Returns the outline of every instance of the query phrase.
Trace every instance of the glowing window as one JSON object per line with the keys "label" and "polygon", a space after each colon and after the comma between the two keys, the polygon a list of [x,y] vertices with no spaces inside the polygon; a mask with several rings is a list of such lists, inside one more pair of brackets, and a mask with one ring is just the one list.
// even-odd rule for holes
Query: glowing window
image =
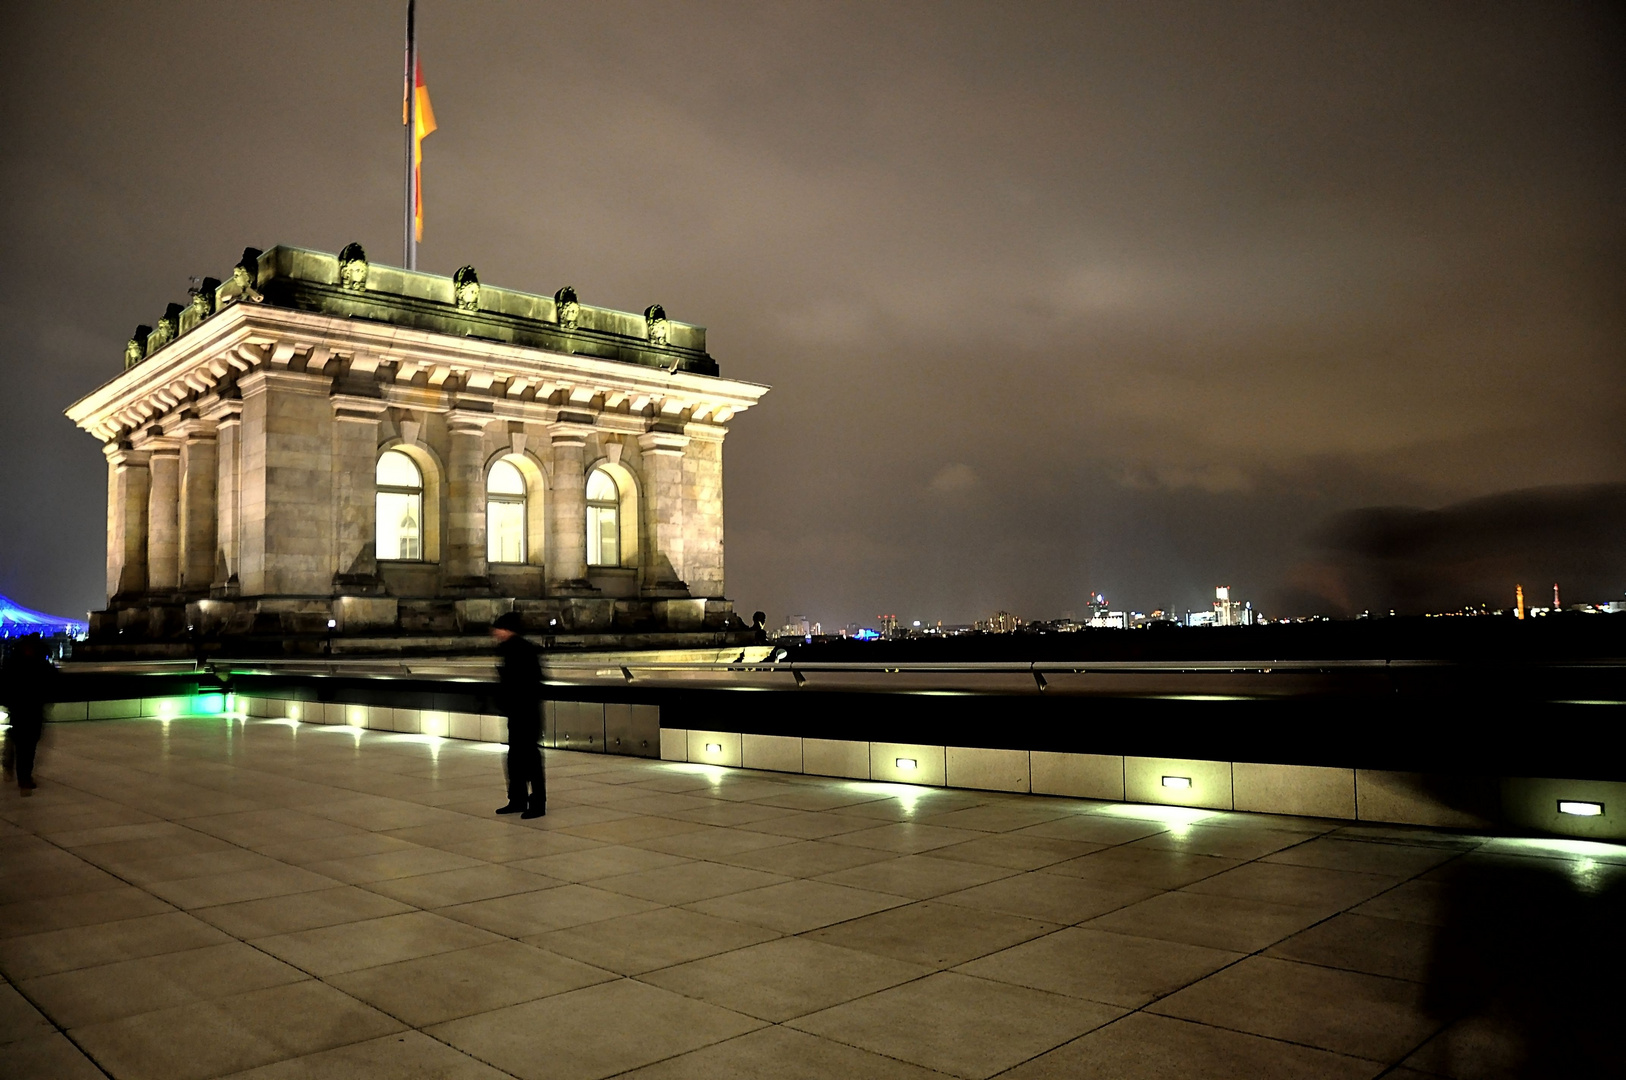
{"label": "glowing window", "polygon": [[587,517],[587,563],[592,566],[618,566],[620,561],[620,490],[613,477],[604,469],[595,469],[588,477],[586,489]]}
{"label": "glowing window", "polygon": [[525,562],[526,483],[519,469],[510,461],[498,460],[489,472],[487,483],[487,518],[488,562],[516,564]]}
{"label": "glowing window", "polygon": [[423,478],[418,466],[404,453],[391,450],[380,456],[376,470],[376,558],[383,560],[421,560],[423,556]]}

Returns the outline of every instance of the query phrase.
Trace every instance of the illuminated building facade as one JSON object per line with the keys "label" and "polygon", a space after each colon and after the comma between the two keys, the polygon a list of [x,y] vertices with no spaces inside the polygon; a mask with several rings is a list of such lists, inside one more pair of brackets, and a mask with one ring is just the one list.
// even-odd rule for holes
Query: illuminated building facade
{"label": "illuminated building facade", "polygon": [[103,442],[108,464],[107,609],[92,617],[93,644],[333,635],[343,647],[436,648],[512,609],[539,633],[597,644],[695,644],[750,636],[724,595],[722,445],[730,419],[759,401],[767,387],[722,378],[705,348],[705,328],[671,320],[657,304],[640,315],[587,306],[568,285],[550,297],[484,286],[469,266],[450,278],[370,264],[354,243],[337,256],[292,248],[248,252],[223,285],[207,278],[188,306],[173,305],[155,328],[140,327],[127,346],[124,372],[68,409],[70,419]]}

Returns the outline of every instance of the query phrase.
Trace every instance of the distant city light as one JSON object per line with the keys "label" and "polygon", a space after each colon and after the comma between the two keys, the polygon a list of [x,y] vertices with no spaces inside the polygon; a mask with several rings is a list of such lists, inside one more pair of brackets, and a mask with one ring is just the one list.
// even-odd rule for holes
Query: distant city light
{"label": "distant city light", "polygon": [[1557,806],[1561,814],[1586,817],[1601,816],[1604,812],[1603,804],[1595,802],[1571,800],[1559,800]]}

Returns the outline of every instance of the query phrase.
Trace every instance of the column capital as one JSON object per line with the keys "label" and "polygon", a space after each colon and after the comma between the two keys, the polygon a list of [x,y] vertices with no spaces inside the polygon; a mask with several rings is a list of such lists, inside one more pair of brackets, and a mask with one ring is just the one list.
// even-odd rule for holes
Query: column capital
{"label": "column capital", "polygon": [[110,464],[123,467],[146,467],[149,454],[145,451],[135,450],[127,440],[115,440],[104,445],[103,452]]}
{"label": "column capital", "polygon": [[217,427],[240,422],[243,409],[243,403],[241,398],[220,398],[206,406],[200,414],[204,419],[214,422]]}
{"label": "column capital", "polygon": [[148,439],[144,447],[148,452],[150,459],[167,458],[179,458],[182,440],[178,437],[165,435]]}
{"label": "column capital", "polygon": [[585,447],[586,439],[596,430],[593,424],[561,419],[548,425],[548,431],[553,446],[572,447]]}
{"label": "column capital", "polygon": [[211,419],[194,414],[182,418],[171,430],[186,442],[214,441],[217,433],[217,423]]}
{"label": "column capital", "polygon": [[334,421],[365,423],[376,423],[387,409],[387,404],[383,399],[349,394],[335,393],[329,397]]}
{"label": "column capital", "polygon": [[493,413],[461,409],[454,409],[444,414],[449,431],[454,435],[472,435],[483,436],[487,426],[497,419]]}
{"label": "column capital", "polygon": [[638,436],[638,443],[644,454],[667,454],[680,455],[691,439],[686,435],[662,431],[648,431]]}

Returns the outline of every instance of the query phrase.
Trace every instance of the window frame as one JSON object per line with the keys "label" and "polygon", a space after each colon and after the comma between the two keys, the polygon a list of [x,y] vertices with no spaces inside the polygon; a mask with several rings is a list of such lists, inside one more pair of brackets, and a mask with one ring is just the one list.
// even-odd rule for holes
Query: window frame
{"label": "window frame", "polygon": [[[374,469],[374,536],[375,556],[380,562],[403,563],[428,563],[428,525],[425,512],[426,495],[429,487],[423,466],[410,455],[395,446],[384,448],[379,454]],[[385,557],[378,552],[384,529],[380,497],[386,495],[404,495],[413,498],[417,526],[416,545],[418,554],[413,557]],[[378,483],[379,469],[390,454],[396,454],[410,464],[417,478],[417,485],[413,487],[403,485]],[[396,551],[402,547],[399,526],[395,526]]]}

